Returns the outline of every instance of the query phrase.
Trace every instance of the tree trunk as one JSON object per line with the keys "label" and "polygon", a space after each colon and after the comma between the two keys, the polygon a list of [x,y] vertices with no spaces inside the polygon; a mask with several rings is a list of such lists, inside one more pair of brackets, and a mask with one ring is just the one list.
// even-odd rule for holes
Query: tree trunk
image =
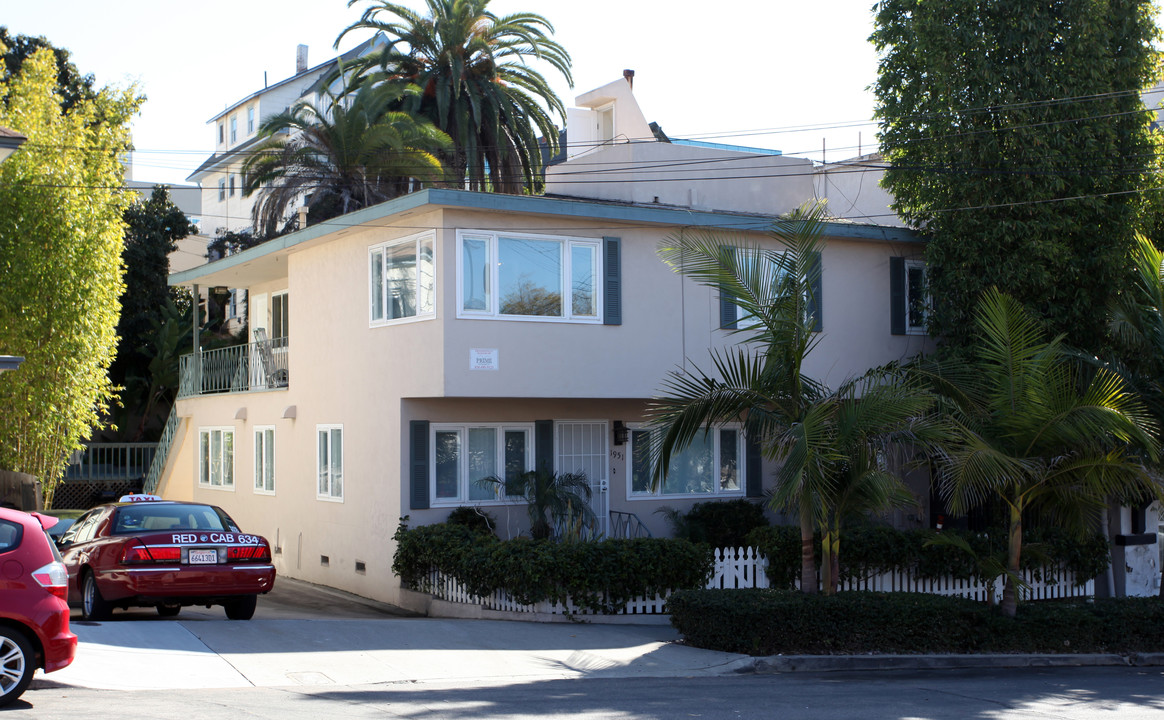
{"label": "tree trunk", "polygon": [[813,540],[813,526],[811,508],[801,507],[800,513],[801,551],[802,558],[801,585],[802,592],[809,594],[816,594],[819,589]]}
{"label": "tree trunk", "polygon": [[1022,539],[1022,509],[1016,504],[1011,504],[1008,533],[1008,566],[1009,574],[1006,578],[1001,603],[1001,611],[1008,617],[1015,617],[1017,612],[1018,590],[1015,580],[1019,576]]}

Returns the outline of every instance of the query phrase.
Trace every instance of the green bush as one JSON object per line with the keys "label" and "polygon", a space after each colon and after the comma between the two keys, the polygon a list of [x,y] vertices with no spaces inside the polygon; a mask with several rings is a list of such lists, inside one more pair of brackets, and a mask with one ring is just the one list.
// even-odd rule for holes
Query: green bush
{"label": "green bush", "polygon": [[486,534],[494,534],[497,527],[496,519],[489,513],[477,507],[461,506],[451,511],[445,523],[465,526],[472,530]]}
{"label": "green bush", "polygon": [[[886,526],[867,525],[848,528],[842,534],[840,553],[840,572],[843,579],[859,578],[905,568],[920,578],[931,579],[948,576],[963,579],[977,578],[975,558],[952,546],[926,546],[926,542],[935,537],[936,532],[928,529],[897,530]],[[1080,539],[1060,529],[1032,529],[1025,537],[1023,567],[1031,570],[1040,569],[1045,564],[1062,564],[1081,584],[1103,573],[1109,561],[1107,542],[1099,534]],[[799,528],[792,526],[770,526],[756,529],[747,534],[746,543],[759,549],[769,559],[768,574],[772,588],[792,589],[799,578],[801,561]],[[975,553],[981,557],[1005,552],[1005,531],[982,533],[947,529],[944,534],[955,534],[965,539]],[[818,535],[815,540],[816,558],[820,559],[820,540]]]}
{"label": "green bush", "polygon": [[709,548],[682,540],[646,538],[595,542],[559,542],[521,538],[503,541],[456,524],[429,525],[410,529],[402,522],[395,535],[397,546],[392,568],[406,586],[414,586],[434,567],[460,581],[470,593],[483,596],[504,588],[515,601],[524,603],[572,601],[580,607],[597,612],[610,612],[632,599],[659,595],[671,590],[704,587],[713,567]]}
{"label": "green bush", "polygon": [[672,623],[691,646],[757,655],[794,654],[921,653],[1119,653],[1164,651],[1164,603],[1157,598],[1125,598],[1088,602],[1062,601],[1020,604],[1017,618],[1010,619],[984,604],[968,600],[912,593],[843,592],[831,597],[778,590],[691,590],[673,593],[667,603]]}
{"label": "green bush", "polygon": [[742,547],[746,545],[746,536],[754,529],[767,526],[768,522],[764,515],[762,506],[758,502],[742,499],[697,503],[685,514],[666,507],[663,512],[671,522],[676,537],[694,542],[707,544],[714,548]]}

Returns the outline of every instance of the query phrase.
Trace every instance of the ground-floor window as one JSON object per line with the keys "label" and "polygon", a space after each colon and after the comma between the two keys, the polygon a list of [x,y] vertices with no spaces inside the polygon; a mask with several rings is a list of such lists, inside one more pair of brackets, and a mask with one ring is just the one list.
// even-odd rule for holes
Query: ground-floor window
{"label": "ground-floor window", "polygon": [[254,490],[260,493],[273,494],[275,490],[274,463],[274,434],[275,430],[273,426],[261,426],[254,429],[254,459],[255,463],[254,482]]}
{"label": "ground-floor window", "polygon": [[234,428],[199,428],[199,486],[234,489],[234,469],[233,465],[234,451]]}
{"label": "ground-floor window", "polygon": [[695,497],[744,495],[745,451],[743,433],[738,427],[721,427],[696,436],[689,446],[672,456],[669,469],[664,479],[657,485],[652,483],[654,466],[651,455],[652,434],[659,431],[650,429],[633,429],[630,433],[630,446],[628,450],[628,468],[631,482],[628,494],[629,498],[641,498],[667,496],[686,496]]}
{"label": "ground-floor window", "polygon": [[328,500],[343,500],[343,429],[341,425],[318,425],[317,430],[317,473],[318,477],[317,498]]}
{"label": "ground-floor window", "polygon": [[486,424],[432,424],[430,439],[430,455],[433,459],[430,473],[430,489],[434,504],[453,504],[469,502],[487,502],[504,500],[503,491],[498,485],[481,481],[485,478],[511,479],[533,467],[533,445],[532,441],[533,429],[532,425]]}

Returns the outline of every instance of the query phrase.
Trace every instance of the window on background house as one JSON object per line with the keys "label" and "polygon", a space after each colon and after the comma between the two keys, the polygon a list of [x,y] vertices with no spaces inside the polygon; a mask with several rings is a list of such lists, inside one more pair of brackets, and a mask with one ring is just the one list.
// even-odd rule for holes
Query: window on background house
{"label": "window on background house", "polygon": [[230,124],[230,143],[233,144],[237,142],[237,115],[232,115],[229,120]]}
{"label": "window on background house", "polygon": [[225,144],[225,127],[223,122],[218,122],[218,144]]}
{"label": "window on background house", "polygon": [[370,320],[375,324],[406,318],[432,316],[435,311],[434,233],[423,233],[414,236],[370,247]]}
{"label": "window on background house", "polygon": [[343,501],[343,425],[317,425],[317,432],[317,498],[322,499]]}
{"label": "window on background house", "polygon": [[220,178],[218,184],[218,197],[219,201],[225,201],[226,197],[226,178]]}
{"label": "window on background house", "polygon": [[581,238],[523,234],[502,234],[472,231],[458,231],[458,317],[564,321],[570,322],[617,324],[621,322],[618,238]]}
{"label": "window on background house", "polygon": [[284,291],[283,292],[273,293],[271,297],[271,331],[270,336],[272,339],[289,338],[289,303],[288,292]]}
{"label": "window on background house", "polygon": [[433,424],[431,428],[430,453],[432,460],[430,475],[430,496],[434,505],[444,505],[471,502],[497,502],[503,500],[503,490],[495,485],[481,482],[482,478],[493,477],[509,480],[533,467],[533,425],[471,424]]}
{"label": "window on background house", "polygon": [[229,177],[229,194],[232,198],[235,194],[235,177],[232,173]]}
{"label": "window on background house", "polygon": [[234,469],[233,465],[234,451],[234,428],[200,428],[199,433],[199,485],[205,487],[234,489]]}
{"label": "window on background house", "polygon": [[924,260],[898,257],[890,257],[891,279],[891,330],[894,335],[916,334],[927,335],[927,324],[932,305],[931,297],[928,286],[928,271]]}
{"label": "window on background house", "polygon": [[629,498],[732,496],[743,496],[745,492],[745,447],[742,429],[735,427],[719,427],[705,434],[697,435],[690,445],[672,457],[667,475],[658,485],[652,486],[653,463],[651,450],[652,434],[659,431],[647,429],[631,429],[628,452],[628,472],[630,476]]}
{"label": "window on background house", "polygon": [[254,475],[254,490],[259,493],[270,494],[275,493],[274,452],[274,440],[275,428],[271,426],[257,426],[254,430],[254,458],[255,462]]}
{"label": "window on background house", "polygon": [[255,109],[253,105],[247,108],[247,134],[250,135],[254,134],[255,130]]}

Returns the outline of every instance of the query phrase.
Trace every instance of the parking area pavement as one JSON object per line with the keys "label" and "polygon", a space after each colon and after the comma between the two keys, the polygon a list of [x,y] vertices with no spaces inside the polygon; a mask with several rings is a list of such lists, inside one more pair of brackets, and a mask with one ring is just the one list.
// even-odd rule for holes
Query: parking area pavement
{"label": "parking area pavement", "polygon": [[677,634],[668,626],[556,624],[409,617],[391,606],[281,577],[272,593],[261,598],[253,621],[227,621],[221,608],[185,608],[178,618],[160,618],[154,610],[116,611],[111,622],[85,623],[74,612],[73,629],[80,639],[76,660],[69,668],[36,680],[80,687],[126,690],[138,689],[324,685],[356,685],[395,682],[502,682],[579,677],[664,677],[723,674],[747,659],[742,656],[676,645]]}

